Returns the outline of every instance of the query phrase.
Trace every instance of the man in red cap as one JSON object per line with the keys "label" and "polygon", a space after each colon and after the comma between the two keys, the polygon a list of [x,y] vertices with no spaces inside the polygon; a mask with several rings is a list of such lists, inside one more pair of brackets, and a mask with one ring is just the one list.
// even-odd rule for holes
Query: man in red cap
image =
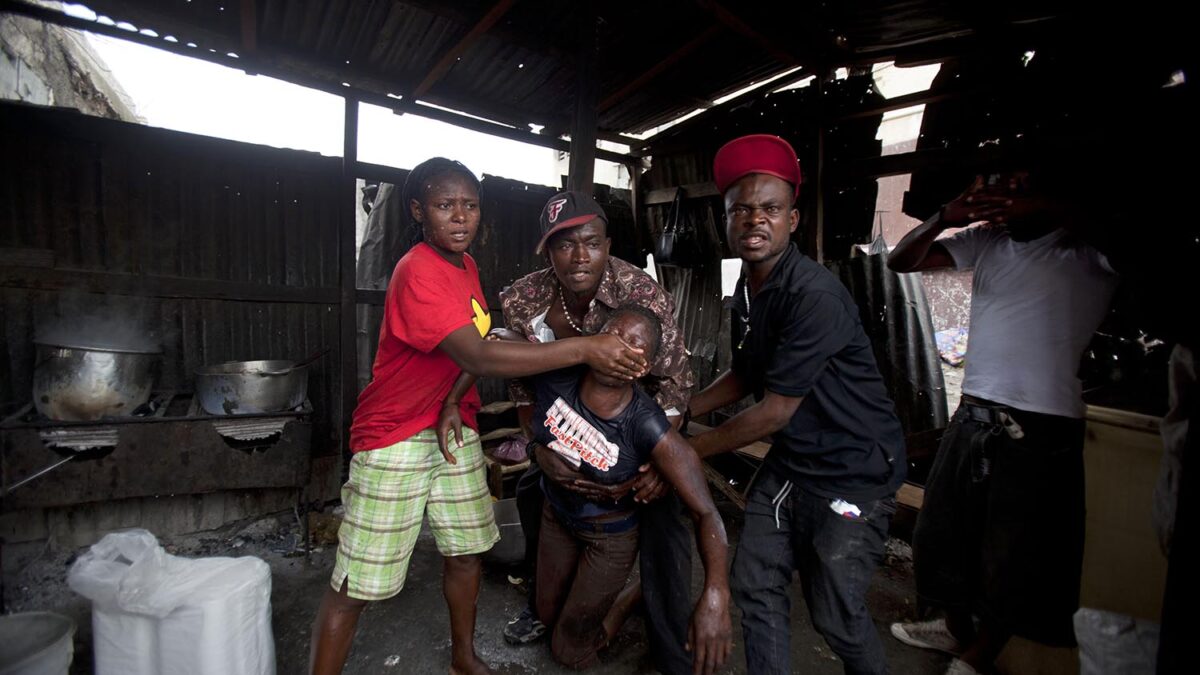
{"label": "man in red cap", "polygon": [[692,399],[690,413],[700,416],[753,394],[755,404],[714,429],[690,439],[700,457],[733,450],[770,435],[771,448],[748,493],[744,527],[731,573],[734,598],[741,610],[749,673],[790,673],[790,583],[798,570],[812,623],[843,662],[847,673],[884,673],[887,669],[880,639],[865,603],[869,582],[883,554],[896,490],[905,478],[906,464],[902,431],[859,318],[859,311],[848,291],[833,274],[801,253],[791,239],[800,219],[794,203],[802,179],[795,151],[777,136],[753,135],[732,140],[717,152],[713,175],[725,202],[727,242],[744,264],[734,295],[731,369]]}

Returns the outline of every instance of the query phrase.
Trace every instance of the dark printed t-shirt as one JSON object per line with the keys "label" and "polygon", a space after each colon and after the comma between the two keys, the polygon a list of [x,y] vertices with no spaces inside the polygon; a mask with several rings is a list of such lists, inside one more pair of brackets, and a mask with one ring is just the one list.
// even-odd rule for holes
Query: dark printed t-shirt
{"label": "dark printed t-shirt", "polygon": [[[617,484],[636,476],[639,466],[649,461],[652,451],[670,427],[664,412],[645,392],[635,386],[632,400],[615,418],[607,419],[597,416],[581,402],[580,387],[586,367],[575,367],[542,374],[532,379],[535,391],[534,440],[548,447],[589,480],[603,484]],[[543,478],[543,486],[552,506],[569,518],[592,518],[630,509],[634,506],[630,496],[615,504],[600,504],[590,501]]]}

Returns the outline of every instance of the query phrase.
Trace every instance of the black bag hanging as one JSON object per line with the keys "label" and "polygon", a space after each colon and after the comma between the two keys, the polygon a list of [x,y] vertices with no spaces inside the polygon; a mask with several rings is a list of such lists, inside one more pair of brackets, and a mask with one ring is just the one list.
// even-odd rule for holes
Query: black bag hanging
{"label": "black bag hanging", "polygon": [[654,256],[655,263],[682,266],[692,266],[699,263],[699,246],[695,227],[685,209],[683,187],[678,187],[664,222],[663,228],[655,247]]}

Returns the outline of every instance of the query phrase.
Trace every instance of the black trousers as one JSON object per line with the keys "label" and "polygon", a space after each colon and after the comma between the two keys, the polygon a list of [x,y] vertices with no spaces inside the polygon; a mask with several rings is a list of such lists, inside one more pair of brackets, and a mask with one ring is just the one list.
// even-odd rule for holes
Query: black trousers
{"label": "black trousers", "polygon": [[845,673],[855,675],[880,675],[888,672],[882,644],[865,602],[871,579],[883,557],[889,522],[897,507],[892,497],[858,503],[860,517],[846,518],[831,509],[831,500],[807,492],[767,465],[762,466],[748,494],[744,525],[731,572],[732,595],[741,612],[748,673],[755,675],[787,675],[792,672],[790,659],[791,587],[793,576],[798,571],[805,601],[813,626],[843,663]]}
{"label": "black trousers", "polygon": [[[944,435],[925,487],[925,498],[913,535],[916,592],[926,606],[971,611],[1005,631],[1048,645],[1069,647],[1075,644],[1072,616],[1078,608],[1085,526],[1083,457],[1084,420],[1003,408],[962,403]],[[1004,428],[1000,412],[1019,423],[1024,436],[1016,439]]]}

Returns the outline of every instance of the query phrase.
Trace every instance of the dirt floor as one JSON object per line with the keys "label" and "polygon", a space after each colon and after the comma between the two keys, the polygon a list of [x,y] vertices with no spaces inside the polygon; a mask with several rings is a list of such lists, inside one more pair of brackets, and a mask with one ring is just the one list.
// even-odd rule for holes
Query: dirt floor
{"label": "dirt floor", "polygon": [[[301,552],[298,521],[289,513],[251,523],[162,541],[169,553],[187,556],[257,556],[269,562],[273,571],[273,626],[280,675],[303,674],[307,659],[310,626],[333,565],[334,549],[328,543],[316,547],[306,559]],[[441,595],[441,561],[429,532],[422,532],[411,566],[407,587],[398,597],[370,606],[363,615],[346,674],[447,672],[449,660],[448,617]],[[7,611],[50,610],[71,616],[78,624],[74,673],[90,673],[92,659],[89,605],[66,586],[66,573],[78,551],[60,550],[49,544],[42,554],[5,578]],[[477,644],[480,655],[501,675],[568,672],[552,663],[544,643],[514,648],[502,641],[502,625],[524,605],[523,587],[511,583],[507,569],[497,565],[487,566],[479,604]],[[894,674],[941,673],[947,658],[902,646],[888,634],[888,623],[913,615],[911,557],[907,545],[893,539],[885,565],[875,577],[869,601]],[[840,663],[810,626],[798,584],[794,588],[792,653],[794,671],[813,675],[842,673]],[[639,617],[629,622],[593,673],[650,673],[644,629]],[[735,653],[724,673],[746,673],[735,609]],[[722,510],[734,545],[742,524],[739,510],[723,501]],[[701,566],[696,563],[694,584],[699,585]]]}

